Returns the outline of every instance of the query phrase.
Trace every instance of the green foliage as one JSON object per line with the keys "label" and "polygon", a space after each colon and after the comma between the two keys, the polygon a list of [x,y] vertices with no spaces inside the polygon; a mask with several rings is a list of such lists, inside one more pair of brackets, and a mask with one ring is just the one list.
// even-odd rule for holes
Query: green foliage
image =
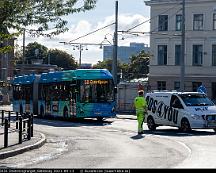
{"label": "green foliage", "polygon": [[95,65],[93,65],[93,68],[96,69],[106,69],[110,71],[111,73],[112,67],[112,60],[110,59],[109,59],[102,61],[97,61],[99,62]]}
{"label": "green foliage", "polygon": [[130,59],[130,65],[128,69],[128,73],[129,73],[131,77],[130,78],[132,79],[146,77],[149,72],[149,66],[148,68],[149,62],[149,55],[147,54],[143,51],[142,51],[136,56],[132,56]]}
{"label": "green foliage", "polygon": [[[92,9],[95,7],[97,0],[0,0],[0,42],[2,43],[8,40],[18,36],[22,33],[24,29],[28,32],[35,36],[35,35],[39,36],[40,35],[50,37],[57,35],[66,31],[68,31],[67,25],[67,21],[64,17],[70,14],[75,13],[84,12]],[[9,51],[13,50],[13,46],[3,45],[0,48],[0,53],[5,53]],[[33,26],[33,25],[39,27],[34,30],[26,30],[27,26]],[[8,30],[13,29],[15,33],[9,33]]]}
{"label": "green foliage", "polygon": [[[148,68],[149,62],[149,54],[147,54],[143,51],[141,51],[138,55],[130,57],[130,63],[126,64],[127,63],[122,63],[118,62],[117,66],[118,80],[119,82],[120,74],[122,74],[122,79],[120,80],[125,80],[127,81],[132,79],[146,77],[149,72],[149,66]],[[112,67],[112,61],[111,59],[107,59],[109,60],[99,61],[95,66],[94,64],[93,68],[100,68],[98,69],[104,68],[108,69],[111,73]]]}
{"label": "green foliage", "polygon": [[48,63],[48,56],[50,56],[49,59],[50,57],[50,64],[55,65],[57,65],[65,70],[72,70],[77,68],[78,66],[79,65],[75,62],[75,58],[71,55],[64,51],[56,49],[52,49],[48,51],[48,55],[45,62]]}
{"label": "green foliage", "polygon": [[[36,42],[32,43],[30,43],[26,46],[25,53],[25,58],[27,62],[28,60],[28,63],[30,63],[32,59],[45,59],[47,56],[48,52],[48,48]],[[38,55],[37,55],[36,51],[37,52],[38,49]]]}
{"label": "green foliage", "polygon": [[0,33],[5,33],[4,30],[12,28],[19,32],[23,30],[26,26],[37,25],[39,31],[46,31],[52,29],[52,30],[48,35],[50,36],[57,35],[68,30],[67,25],[67,21],[63,17],[73,13],[86,12],[84,11],[90,10],[94,8],[97,0],[40,0],[0,0]]}
{"label": "green foliage", "polygon": [[[71,55],[64,51],[56,49],[48,49],[47,47],[36,42],[32,43],[29,43],[26,47],[25,52],[25,58],[28,63],[31,64],[31,60],[36,59],[43,59],[43,63],[48,64],[48,59],[50,60],[50,64],[55,65],[64,69],[76,69],[78,66],[76,62],[75,63],[75,58]],[[19,64],[22,63],[22,53],[23,53],[21,49],[17,49],[17,50],[15,53],[14,62]],[[35,51],[37,48],[38,50],[38,56],[36,56]]]}

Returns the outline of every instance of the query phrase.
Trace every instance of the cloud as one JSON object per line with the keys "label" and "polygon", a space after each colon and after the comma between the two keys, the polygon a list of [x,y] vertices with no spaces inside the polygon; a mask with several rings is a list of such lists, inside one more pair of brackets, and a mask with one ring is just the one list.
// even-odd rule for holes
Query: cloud
{"label": "cloud", "polygon": [[[98,30],[98,29],[113,23],[115,18],[113,14],[113,16],[108,16],[102,21],[98,21],[95,25],[86,20],[80,20],[77,24],[72,23],[69,27],[69,31],[54,37],[55,38],[37,37],[32,37],[28,34],[26,34],[26,44],[33,42],[37,42],[49,48],[58,49],[64,50],[73,55],[78,62],[79,59],[79,50],[73,50],[73,47],[70,45],[65,45],[58,42],[68,42],[72,40],[76,40],[73,42],[82,43],[100,43],[102,42],[108,44],[113,42],[114,25],[113,25],[77,40],[76,39],[89,33]],[[150,25],[149,22],[144,22],[149,19],[139,14],[120,14],[118,17],[118,31],[125,31],[134,27],[142,23],[144,24],[129,31],[133,32],[149,32]],[[84,50],[80,53],[82,53],[82,63],[92,63],[94,64],[103,59],[103,53],[102,49],[99,49],[99,46],[87,46],[88,50]],[[118,41],[119,46],[123,45],[129,46],[129,42],[141,42],[149,45],[149,36],[141,34],[138,36],[134,34],[123,34],[120,32],[118,33],[119,43]],[[22,46],[22,35],[18,39],[19,46]],[[104,38],[106,36],[108,41],[105,41]]]}

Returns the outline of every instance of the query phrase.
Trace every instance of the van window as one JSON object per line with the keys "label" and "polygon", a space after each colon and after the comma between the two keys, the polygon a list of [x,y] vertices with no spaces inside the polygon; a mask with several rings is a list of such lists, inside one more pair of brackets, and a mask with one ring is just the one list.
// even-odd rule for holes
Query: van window
{"label": "van window", "polygon": [[181,97],[186,106],[213,106],[214,104],[206,95],[202,94],[180,94],[179,96]]}
{"label": "van window", "polygon": [[181,102],[177,96],[174,95],[171,97],[170,106],[174,108],[183,109],[183,107],[181,103]]}

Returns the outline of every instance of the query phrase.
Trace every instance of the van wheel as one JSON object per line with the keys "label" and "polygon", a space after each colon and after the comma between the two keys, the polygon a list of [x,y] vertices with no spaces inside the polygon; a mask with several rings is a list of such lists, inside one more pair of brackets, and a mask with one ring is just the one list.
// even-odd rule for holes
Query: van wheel
{"label": "van wheel", "polygon": [[185,118],[183,118],[181,122],[181,125],[180,130],[183,132],[187,132],[191,131],[191,129],[189,121]]}
{"label": "van wheel", "polygon": [[156,130],[156,125],[153,118],[151,116],[147,118],[147,125],[150,131],[151,130],[153,131]]}

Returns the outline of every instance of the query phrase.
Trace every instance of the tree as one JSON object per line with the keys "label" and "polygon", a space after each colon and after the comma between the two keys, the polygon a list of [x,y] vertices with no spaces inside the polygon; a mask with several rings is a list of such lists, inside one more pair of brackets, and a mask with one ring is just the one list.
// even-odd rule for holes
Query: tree
{"label": "tree", "polygon": [[[145,53],[143,49],[138,55],[134,55],[130,57],[130,62],[128,63],[121,63],[118,61],[117,67],[118,81],[121,80],[125,80],[125,81],[137,78],[146,77],[149,72],[149,54]],[[99,61],[95,66],[94,64],[93,68],[105,68],[109,70],[111,73],[112,67],[112,61],[111,59],[107,59],[109,60]],[[122,79],[119,78],[122,77]]]}
{"label": "tree", "polygon": [[48,57],[50,60],[50,64],[54,65],[58,65],[58,67],[62,67],[63,69],[68,70],[76,69],[78,66],[79,65],[75,62],[75,58],[71,55],[64,51],[56,49],[52,49],[48,51],[48,55],[45,60],[45,63],[48,63]]}
{"label": "tree", "polygon": [[109,59],[102,61],[97,61],[99,62],[95,65],[93,65],[93,68],[96,69],[106,69],[110,71],[111,73],[112,67],[112,60],[110,59]]}
{"label": "tree", "polygon": [[[94,8],[96,4],[97,0],[39,0],[0,0],[0,42],[3,42],[8,39],[12,39],[14,37],[19,35],[27,26],[31,26],[33,25],[39,27],[35,30],[30,30],[28,31],[34,34],[50,37],[64,32],[68,30],[67,25],[67,20],[63,17],[73,13],[85,12]],[[5,52],[11,48],[7,46],[0,46],[0,52]],[[9,29],[15,30],[15,32],[11,34],[9,33]],[[46,33],[43,31],[49,31]]]}
{"label": "tree", "polygon": [[0,32],[5,33],[4,31],[11,28],[16,30],[21,31],[28,26],[34,25],[38,25],[38,31],[45,31],[50,29],[54,30],[49,34],[56,35],[60,33],[64,32],[68,30],[67,25],[67,21],[63,17],[73,13],[86,12],[84,11],[90,10],[94,8],[97,0],[82,0],[84,1],[78,0],[4,0],[0,0]]}
{"label": "tree", "polygon": [[130,64],[128,70],[128,74],[130,74],[130,79],[145,77],[146,77],[149,72],[149,66],[148,68],[149,62],[149,54],[148,54],[143,51],[141,51],[137,56],[133,55],[130,59]]}
{"label": "tree", "polygon": [[[119,83],[121,76],[122,73],[122,77],[123,79],[127,77],[125,75],[128,70],[128,64],[122,63],[118,61],[117,64],[117,80]],[[98,61],[98,63],[97,64],[93,66],[93,68],[102,69],[108,69],[111,73],[112,71],[112,59],[108,59],[103,61]]]}
{"label": "tree", "polygon": [[16,48],[16,52],[15,50],[13,59],[14,65],[19,64],[23,63],[22,62],[23,56],[23,52],[22,48],[17,45],[15,46]]}
{"label": "tree", "polygon": [[29,43],[26,47],[25,54],[25,58],[28,63],[31,63],[31,60],[34,59],[43,59],[43,60],[47,57],[48,53],[48,48],[43,45],[40,44],[36,42],[32,43]]}

